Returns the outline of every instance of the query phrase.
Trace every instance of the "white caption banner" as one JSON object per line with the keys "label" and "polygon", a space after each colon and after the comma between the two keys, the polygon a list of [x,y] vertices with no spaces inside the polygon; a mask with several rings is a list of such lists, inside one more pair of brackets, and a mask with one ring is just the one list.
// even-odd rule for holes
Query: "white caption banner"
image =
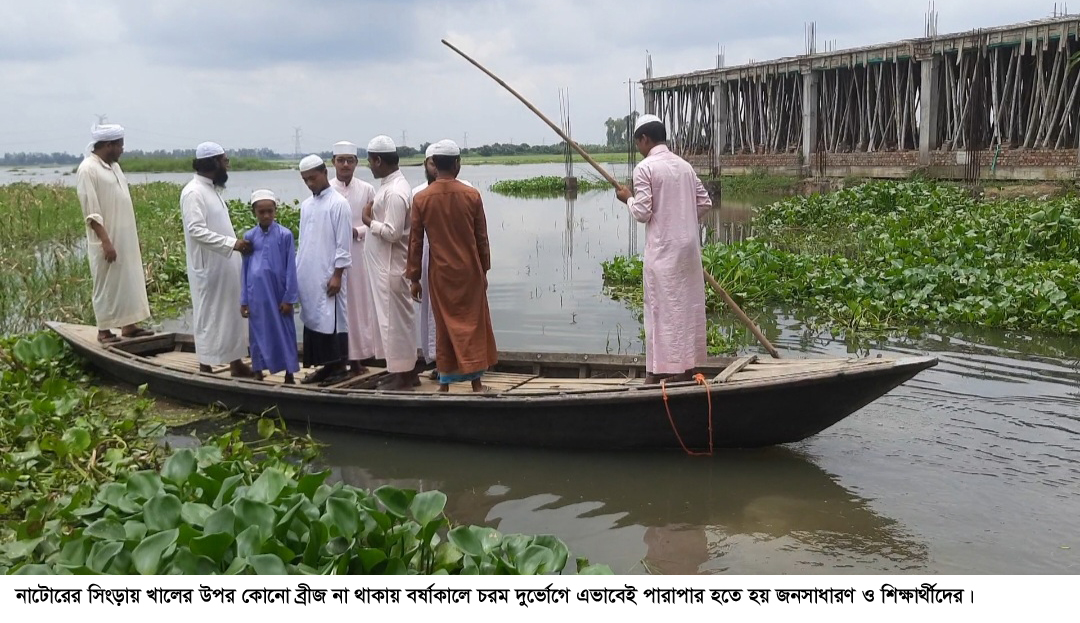
{"label": "white caption banner", "polygon": [[8,621],[77,617],[80,623],[108,623],[152,616],[155,623],[190,623],[193,617],[258,617],[258,623],[296,623],[298,617],[417,616],[436,614],[442,619],[475,621],[477,616],[513,616],[515,621],[557,617],[617,617],[621,620],[663,621],[666,616],[693,616],[708,620],[730,617],[753,617],[755,621],[829,621],[882,621],[943,620],[992,620],[1029,619],[1067,609],[1077,580],[1068,576],[911,576],[352,576],[7,576],[0,580],[0,610]]}

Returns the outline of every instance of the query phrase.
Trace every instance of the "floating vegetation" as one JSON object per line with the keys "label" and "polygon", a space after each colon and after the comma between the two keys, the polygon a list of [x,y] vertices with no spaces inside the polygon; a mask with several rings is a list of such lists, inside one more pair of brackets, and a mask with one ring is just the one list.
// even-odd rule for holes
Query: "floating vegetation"
{"label": "floating vegetation", "polygon": [[[541,176],[532,178],[513,180],[505,180],[494,183],[490,187],[493,192],[509,196],[520,197],[555,197],[562,196],[566,191],[566,186],[564,178],[556,176]],[[611,186],[607,181],[588,177],[578,177],[578,192],[586,192],[598,190],[612,190]]]}
{"label": "floating vegetation", "polygon": [[[759,209],[754,219],[755,238],[729,245],[708,245],[702,252],[706,267],[741,306],[759,309],[776,306],[795,307],[826,321],[834,331],[894,332],[928,323],[963,324],[997,328],[1034,330],[1063,335],[1080,335],[1080,199],[1074,196],[1042,201],[1027,199],[980,201],[958,186],[920,182],[880,182],[822,195],[790,198]],[[622,289],[641,289],[640,258],[619,257],[603,264],[606,285]],[[721,300],[709,291],[708,307],[716,312],[724,309]]]}
{"label": "floating vegetation", "polygon": [[[71,348],[50,333],[0,341],[0,574],[89,574],[354,573],[377,574],[407,573],[538,574],[563,572],[570,557],[565,543],[553,536],[505,535],[486,527],[452,525],[443,512],[448,498],[441,492],[382,487],[372,491],[327,481],[330,470],[314,473],[309,469],[319,450],[312,439],[288,434],[282,423],[260,417],[254,441],[239,428],[202,440],[196,448],[172,452],[161,443],[166,426],[151,415],[152,399],[104,391],[91,382]],[[576,559],[578,573],[610,573],[610,568]]]}

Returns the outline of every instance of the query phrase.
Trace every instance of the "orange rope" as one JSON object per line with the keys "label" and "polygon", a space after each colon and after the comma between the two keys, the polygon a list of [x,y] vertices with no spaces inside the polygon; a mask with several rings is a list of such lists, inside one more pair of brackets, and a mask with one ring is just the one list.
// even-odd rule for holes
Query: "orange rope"
{"label": "orange rope", "polygon": [[683,441],[672,416],[668,402],[668,396],[666,390],[666,379],[662,380],[660,384],[666,412],[673,431],[680,445],[686,454],[690,456],[713,456],[714,445],[713,438],[713,423],[711,397],[711,391],[707,383],[703,374],[699,373],[694,375],[694,380],[699,384],[705,387],[708,404],[708,442],[709,448],[707,452],[689,450]]}

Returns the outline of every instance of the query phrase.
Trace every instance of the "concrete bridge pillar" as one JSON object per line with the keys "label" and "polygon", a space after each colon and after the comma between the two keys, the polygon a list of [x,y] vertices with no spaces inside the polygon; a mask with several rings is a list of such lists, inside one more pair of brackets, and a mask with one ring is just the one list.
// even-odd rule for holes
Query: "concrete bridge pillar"
{"label": "concrete bridge pillar", "polygon": [[941,85],[942,57],[935,55],[920,59],[921,76],[920,93],[919,160],[920,166],[929,166],[931,162],[930,155],[932,151],[940,147],[939,121],[941,116]]}
{"label": "concrete bridge pillar", "polygon": [[730,136],[731,118],[726,83],[718,80],[713,86],[714,135],[713,140],[713,154],[712,171],[715,176],[720,174],[720,156],[730,150],[729,140]]}
{"label": "concrete bridge pillar", "polygon": [[806,70],[802,75],[802,114],[803,118],[802,130],[802,168],[804,172],[811,170],[812,157],[817,148],[818,126],[819,116],[818,112],[819,94],[821,74],[812,70]]}

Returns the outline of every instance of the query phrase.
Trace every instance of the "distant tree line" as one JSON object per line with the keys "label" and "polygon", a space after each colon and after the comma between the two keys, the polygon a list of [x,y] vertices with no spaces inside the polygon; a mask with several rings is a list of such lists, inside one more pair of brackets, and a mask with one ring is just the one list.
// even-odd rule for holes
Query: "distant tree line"
{"label": "distant tree line", "polygon": [[[564,152],[566,142],[560,141],[552,144],[541,145],[497,143],[461,149],[462,156],[476,155],[485,157],[536,154],[560,154]],[[71,165],[78,165],[82,159],[82,154],[75,155],[63,152],[44,153],[40,152],[7,152],[0,161],[0,166]],[[619,129],[614,136],[609,128],[607,145],[589,144],[580,144],[586,151],[600,153],[626,149],[625,130],[628,118],[617,120],[608,119],[609,124],[615,120]],[[268,148],[243,148],[226,150],[231,158],[257,158],[267,160],[289,160],[297,157],[292,154],[282,154]],[[194,157],[194,149],[152,150],[125,150],[124,158],[169,158],[186,159]],[[417,148],[399,145],[398,152],[402,158],[423,154],[431,143],[424,142]],[[326,160],[332,159],[332,150],[315,153]],[[366,159],[366,150],[361,147],[358,155]]]}

